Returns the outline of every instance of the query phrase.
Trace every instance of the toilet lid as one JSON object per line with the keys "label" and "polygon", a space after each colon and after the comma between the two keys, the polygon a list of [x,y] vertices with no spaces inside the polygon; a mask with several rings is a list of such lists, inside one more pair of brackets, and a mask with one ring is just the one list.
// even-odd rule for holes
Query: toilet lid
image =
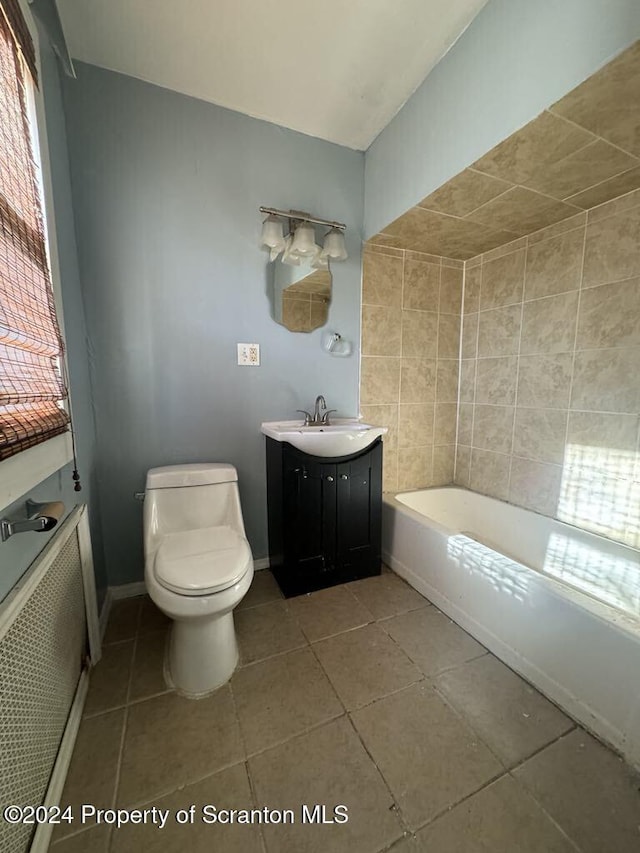
{"label": "toilet lid", "polygon": [[203,595],[223,590],[233,585],[244,575],[253,558],[247,540],[229,526],[217,526],[170,533],[164,537],[155,557],[154,566],[156,578],[163,587],[183,595]]}

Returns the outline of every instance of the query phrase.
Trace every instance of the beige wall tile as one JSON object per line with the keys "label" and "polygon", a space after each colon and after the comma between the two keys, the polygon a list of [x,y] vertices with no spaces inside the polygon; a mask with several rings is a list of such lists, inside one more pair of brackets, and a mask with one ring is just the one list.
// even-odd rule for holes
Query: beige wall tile
{"label": "beige wall tile", "polygon": [[482,277],[480,303],[480,310],[495,308],[521,302],[523,292],[526,249],[521,249],[482,264]]}
{"label": "beige wall tile", "polygon": [[531,233],[526,238],[528,247],[537,244],[537,243],[579,228],[587,224],[587,214],[584,210],[565,219]]}
{"label": "beige wall tile", "polygon": [[640,187],[640,166],[631,169],[621,174],[595,185],[590,188],[567,199],[569,203],[574,204],[585,209],[589,209],[625,194]]}
{"label": "beige wall tile", "polygon": [[594,208],[588,211],[587,216],[587,224],[594,224],[612,216],[616,216],[632,210],[640,205],[640,189],[636,189],[618,198],[613,199]]}
{"label": "beige wall tile", "polygon": [[476,405],[474,411],[473,438],[472,442],[473,447],[507,454],[511,453],[514,416],[514,407]]}
{"label": "beige wall tile", "polygon": [[512,355],[518,352],[521,318],[521,305],[513,305],[481,312],[479,318],[478,341],[478,357]]}
{"label": "beige wall tile", "polygon": [[442,486],[452,484],[454,480],[455,458],[455,444],[447,445],[435,446],[433,450],[433,463],[432,486]]}
{"label": "beige wall tile", "polygon": [[563,410],[517,408],[515,418],[513,455],[539,461],[560,464],[564,457],[565,441],[568,412]]}
{"label": "beige wall tile", "polygon": [[434,403],[423,403],[421,404],[403,404],[399,405],[398,428],[399,439],[398,444],[399,448],[423,446],[432,444],[434,436]]}
{"label": "beige wall tile", "polygon": [[503,192],[511,186],[509,183],[472,170],[467,169],[448,181],[441,187],[422,201],[418,206],[454,216],[462,217],[471,212],[482,204]]}
{"label": "beige wall tile", "polygon": [[458,485],[468,488],[470,484],[471,447],[458,444],[456,450],[455,469],[454,482]]}
{"label": "beige wall tile", "polygon": [[400,392],[400,358],[383,358],[363,357],[361,361],[361,405],[376,405],[388,403],[398,403]]}
{"label": "beige wall tile", "polygon": [[586,287],[640,275],[640,206],[630,210],[587,225],[584,263],[583,286]]}
{"label": "beige wall tile", "polygon": [[510,231],[514,237],[527,235],[531,232],[569,217],[578,211],[576,207],[566,202],[555,200],[521,186],[516,186],[471,213],[469,219],[483,224],[497,231]]}
{"label": "beige wall tile", "polygon": [[459,396],[461,402],[473,403],[475,399],[476,369],[477,363],[475,359],[462,359],[460,366],[460,383]]}
{"label": "beige wall tile", "polygon": [[404,255],[403,250],[397,249],[386,244],[386,241],[380,235],[376,235],[363,244],[363,255],[367,254],[385,254],[389,256],[402,258]]}
{"label": "beige wall tile", "polygon": [[287,298],[283,300],[282,311],[282,321],[284,326],[291,331],[298,332],[307,332],[311,330],[311,303],[309,298],[303,299]]}
{"label": "beige wall tile", "polygon": [[400,403],[417,403],[434,402],[436,394],[436,359],[404,358],[401,361],[401,378]]}
{"label": "beige wall tile", "polygon": [[362,355],[398,356],[401,354],[402,321],[402,313],[400,309],[374,305],[362,305]]}
{"label": "beige wall tile", "polygon": [[403,295],[403,307],[409,309],[415,309],[434,312],[438,310],[439,293],[441,269],[440,264],[428,263],[416,260],[405,259]]}
{"label": "beige wall tile", "polygon": [[527,250],[525,284],[525,299],[530,300],[580,288],[580,280],[585,233],[584,227],[543,241],[530,246]]}
{"label": "beige wall tile", "polygon": [[437,335],[438,313],[409,310],[402,310],[402,357],[410,357],[429,358],[435,356],[437,351]]}
{"label": "beige wall tile", "polygon": [[542,353],[551,353],[572,351],[574,347],[578,300],[578,291],[574,291],[527,302],[523,305],[522,329],[520,351],[523,355]]}
{"label": "beige wall tile", "polygon": [[485,264],[521,249],[526,248],[528,239],[525,235],[524,237],[519,237],[493,249],[484,253],[481,257],[482,264]]}
{"label": "beige wall tile", "polygon": [[475,358],[477,351],[478,325],[479,314],[465,314],[462,319],[462,347],[461,352],[463,358]]}
{"label": "beige wall tile", "polygon": [[544,171],[552,164],[558,161],[592,141],[593,137],[590,133],[548,112],[545,112],[510,136],[473,164],[473,168],[504,180],[519,183],[528,179],[531,175]]}
{"label": "beige wall tile", "polygon": [[458,360],[454,359],[438,359],[437,364],[436,397],[436,402],[456,402],[458,395],[458,385],[459,367]]}
{"label": "beige wall tile", "polygon": [[604,448],[622,452],[628,454],[635,452],[637,446],[640,423],[639,415],[608,414],[597,412],[587,412],[571,411],[569,415],[569,420],[567,436],[567,444],[588,448]]}
{"label": "beige wall tile", "polygon": [[470,268],[465,268],[464,277],[464,295],[463,310],[465,314],[479,311],[479,306],[481,282],[482,271],[480,265]]}
{"label": "beige wall tile", "polygon": [[555,408],[568,408],[571,389],[571,380],[573,356],[570,352],[565,354],[524,356],[520,357],[518,378],[517,401],[519,406],[542,408],[546,407]]}
{"label": "beige wall tile", "polygon": [[633,413],[640,411],[640,351],[639,347],[627,348],[578,351],[575,356],[574,375],[571,402],[571,409],[612,412]]}
{"label": "beige wall tile", "polygon": [[458,409],[458,433],[457,438],[458,444],[467,445],[471,446],[472,442],[473,416],[474,412],[474,406],[469,403],[460,403]]}
{"label": "beige wall tile", "polygon": [[436,403],[435,408],[435,418],[433,436],[433,443],[437,445],[455,444],[456,436],[457,404],[453,403]]}
{"label": "beige wall tile", "polygon": [[383,491],[395,493],[398,489],[398,453],[397,449],[389,450],[385,448],[383,452]]}
{"label": "beige wall tile", "polygon": [[504,454],[473,448],[471,452],[470,475],[470,488],[474,490],[502,500],[507,499],[509,492],[509,481],[510,457]]}
{"label": "beige wall tile", "polygon": [[547,464],[514,457],[511,466],[509,493],[509,500],[520,505],[546,515],[554,516],[558,506],[562,475],[562,470],[561,466]]}
{"label": "beige wall tile", "polygon": [[477,359],[477,366],[475,402],[479,404],[508,405],[514,405],[515,399],[517,372],[517,357],[513,356]]}
{"label": "beige wall tile", "polygon": [[594,74],[551,107],[554,113],[565,117],[637,156],[640,156],[640,114],[629,105],[640,103],[640,83],[638,69],[640,42],[636,42],[598,72]]}
{"label": "beige wall tile", "polygon": [[460,350],[460,335],[461,319],[460,315],[446,314],[440,313],[438,320],[438,348],[437,352],[438,358],[458,358]]}
{"label": "beige wall tile", "polygon": [[526,186],[559,199],[566,199],[600,182],[617,175],[638,165],[637,158],[604,141],[596,139],[589,144],[528,179],[524,182]]}
{"label": "beige wall tile", "polygon": [[605,347],[634,346],[640,345],[640,278],[634,278],[621,282],[601,285],[583,290],[581,296],[578,326],[577,349],[587,349]]}
{"label": "beige wall tile", "polygon": [[402,257],[397,257],[375,253],[365,253],[363,259],[363,287],[362,298],[363,304],[370,304],[400,307],[402,300],[402,283],[403,261]]}
{"label": "beige wall tile", "polygon": [[388,432],[383,436],[384,448],[385,453],[389,450],[393,449],[397,446],[398,432],[398,405],[364,405],[360,407],[363,422],[378,426],[388,427]]}
{"label": "beige wall tile", "polygon": [[326,325],[328,318],[329,301],[315,299],[312,297],[310,312],[310,329],[313,330]]}
{"label": "beige wall tile", "polygon": [[427,487],[431,484],[432,472],[432,446],[398,449],[398,487],[400,491]]}
{"label": "beige wall tile", "polygon": [[451,268],[444,265],[441,270],[439,312],[446,313],[460,315],[461,309],[463,281],[463,270],[460,268]]}

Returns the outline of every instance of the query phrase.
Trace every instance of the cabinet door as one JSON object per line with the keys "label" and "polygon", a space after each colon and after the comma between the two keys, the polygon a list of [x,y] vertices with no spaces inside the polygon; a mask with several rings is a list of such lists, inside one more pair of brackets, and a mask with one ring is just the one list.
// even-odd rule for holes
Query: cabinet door
{"label": "cabinet door", "polygon": [[322,572],[333,569],[335,565],[336,539],[336,466],[332,463],[320,463],[303,454],[288,450],[284,463],[284,565],[290,568],[298,568],[302,571]]}
{"label": "cabinet door", "polygon": [[361,568],[378,571],[380,563],[381,496],[382,492],[381,475],[382,445],[380,441],[371,451],[355,459],[337,465],[337,559],[339,568],[348,570]]}

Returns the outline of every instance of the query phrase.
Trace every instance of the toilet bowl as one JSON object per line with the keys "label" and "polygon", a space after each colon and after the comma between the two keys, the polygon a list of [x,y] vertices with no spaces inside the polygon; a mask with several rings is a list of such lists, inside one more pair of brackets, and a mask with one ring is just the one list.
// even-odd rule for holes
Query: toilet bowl
{"label": "toilet bowl", "polygon": [[245,534],[235,467],[224,463],[203,463],[153,468],[147,474],[144,509],[145,582],[151,600],[173,621],[165,657],[165,681],[184,696],[196,698],[208,694],[222,685],[230,678],[238,663],[238,650],[232,613],[249,589],[253,576],[253,557]]}

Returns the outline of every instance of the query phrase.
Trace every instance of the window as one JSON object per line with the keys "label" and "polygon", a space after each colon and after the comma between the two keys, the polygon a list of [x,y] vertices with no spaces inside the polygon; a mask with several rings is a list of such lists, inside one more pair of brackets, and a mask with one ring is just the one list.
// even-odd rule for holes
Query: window
{"label": "window", "polygon": [[35,71],[35,54],[30,37],[16,0],[1,0],[0,5],[0,461],[67,431],[69,419],[63,404],[67,394],[61,371],[63,345],[56,316],[46,244],[41,196],[28,111],[28,98]]}

